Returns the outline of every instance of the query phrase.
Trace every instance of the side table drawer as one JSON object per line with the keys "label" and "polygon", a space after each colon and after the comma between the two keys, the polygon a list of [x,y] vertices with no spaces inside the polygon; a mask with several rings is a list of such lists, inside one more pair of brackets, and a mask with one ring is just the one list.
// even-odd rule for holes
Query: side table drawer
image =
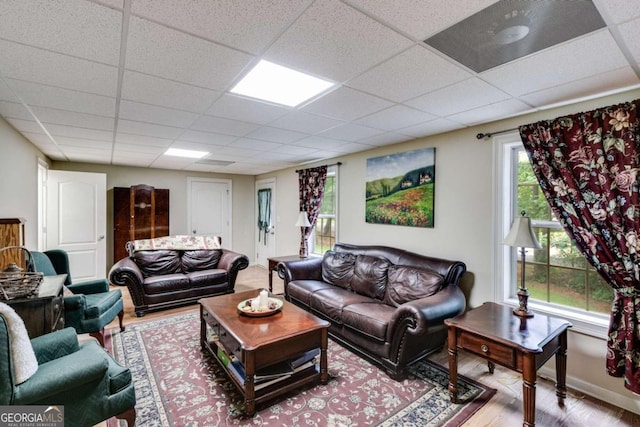
{"label": "side table drawer", "polygon": [[224,348],[230,355],[234,355],[237,359],[244,363],[242,356],[242,350],[240,345],[222,326],[219,330],[219,340],[221,344],[222,344]]}
{"label": "side table drawer", "polygon": [[458,343],[461,348],[474,353],[480,356],[512,369],[516,368],[515,350],[503,344],[492,341],[478,336],[466,334],[463,333],[459,336]]}

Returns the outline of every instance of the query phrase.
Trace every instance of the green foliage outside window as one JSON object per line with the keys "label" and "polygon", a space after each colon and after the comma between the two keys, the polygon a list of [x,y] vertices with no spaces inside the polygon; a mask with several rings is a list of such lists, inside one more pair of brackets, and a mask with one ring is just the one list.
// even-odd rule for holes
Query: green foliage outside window
{"label": "green foliage outside window", "polygon": [[327,251],[333,248],[336,236],[336,178],[335,174],[328,174],[326,180],[323,198],[320,209],[320,213],[316,223],[314,232],[315,240],[313,247],[313,253],[319,254],[323,254]]}

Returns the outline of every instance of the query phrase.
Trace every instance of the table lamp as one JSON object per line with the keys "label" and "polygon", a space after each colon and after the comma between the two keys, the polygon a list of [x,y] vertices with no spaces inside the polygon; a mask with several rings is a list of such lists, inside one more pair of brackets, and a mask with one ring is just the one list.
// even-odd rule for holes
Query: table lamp
{"label": "table lamp", "polygon": [[301,227],[301,247],[299,255],[302,259],[308,257],[308,245],[306,240],[305,227],[311,227],[311,223],[310,223],[306,212],[300,210],[298,218],[295,224],[296,227]]}
{"label": "table lamp", "polygon": [[521,274],[521,282],[520,287],[517,293],[519,304],[518,308],[513,310],[514,314],[521,317],[533,317],[533,312],[529,310],[527,305],[529,296],[525,281],[525,262],[526,248],[542,249],[542,247],[536,238],[533,232],[532,225],[530,217],[527,217],[525,211],[523,210],[520,217],[516,217],[509,233],[504,240],[503,244],[514,247],[519,247],[522,261]]}

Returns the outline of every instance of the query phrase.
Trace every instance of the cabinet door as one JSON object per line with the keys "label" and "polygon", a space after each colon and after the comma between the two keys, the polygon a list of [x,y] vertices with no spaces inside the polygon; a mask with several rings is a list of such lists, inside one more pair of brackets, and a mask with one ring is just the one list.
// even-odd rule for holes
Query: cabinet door
{"label": "cabinet door", "polygon": [[[0,249],[9,246],[24,246],[24,220],[20,218],[10,218],[6,219],[0,219]],[[4,270],[8,265],[9,263],[13,262],[24,268],[24,251],[19,249],[7,249],[9,250],[0,251],[0,271]]]}

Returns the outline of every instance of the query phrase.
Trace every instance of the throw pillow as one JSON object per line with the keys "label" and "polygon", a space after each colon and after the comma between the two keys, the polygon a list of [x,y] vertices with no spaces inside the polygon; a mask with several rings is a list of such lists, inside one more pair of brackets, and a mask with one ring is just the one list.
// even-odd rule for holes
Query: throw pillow
{"label": "throw pillow", "polygon": [[438,273],[432,270],[419,268],[410,266],[394,265],[388,269],[388,283],[386,297],[386,302],[394,306],[398,306],[409,301],[415,300],[433,295],[441,289],[444,283],[444,277]]}
{"label": "throw pillow", "polygon": [[150,277],[169,274],[182,273],[180,258],[178,251],[170,250],[149,250],[135,252],[133,256],[134,260],[140,269],[144,277]]}
{"label": "throw pillow", "polygon": [[341,252],[329,251],[325,253],[322,264],[322,277],[325,282],[346,289],[350,289],[350,284],[354,271],[356,256],[347,252]]}
{"label": "throw pillow", "polygon": [[387,281],[387,273],[390,263],[386,258],[377,257],[366,255],[358,255],[356,259],[353,276],[351,280],[351,289],[355,292],[359,294],[380,300],[384,298]]}
{"label": "throw pillow", "polygon": [[189,272],[212,269],[216,269],[221,256],[221,250],[185,250],[182,256],[182,271],[186,273]]}
{"label": "throw pillow", "polygon": [[7,304],[0,303],[0,315],[4,318],[9,336],[9,340],[11,347],[11,356],[13,364],[14,376],[14,380],[15,384],[21,384],[30,378],[38,370],[38,363],[25,326],[21,317]]}

